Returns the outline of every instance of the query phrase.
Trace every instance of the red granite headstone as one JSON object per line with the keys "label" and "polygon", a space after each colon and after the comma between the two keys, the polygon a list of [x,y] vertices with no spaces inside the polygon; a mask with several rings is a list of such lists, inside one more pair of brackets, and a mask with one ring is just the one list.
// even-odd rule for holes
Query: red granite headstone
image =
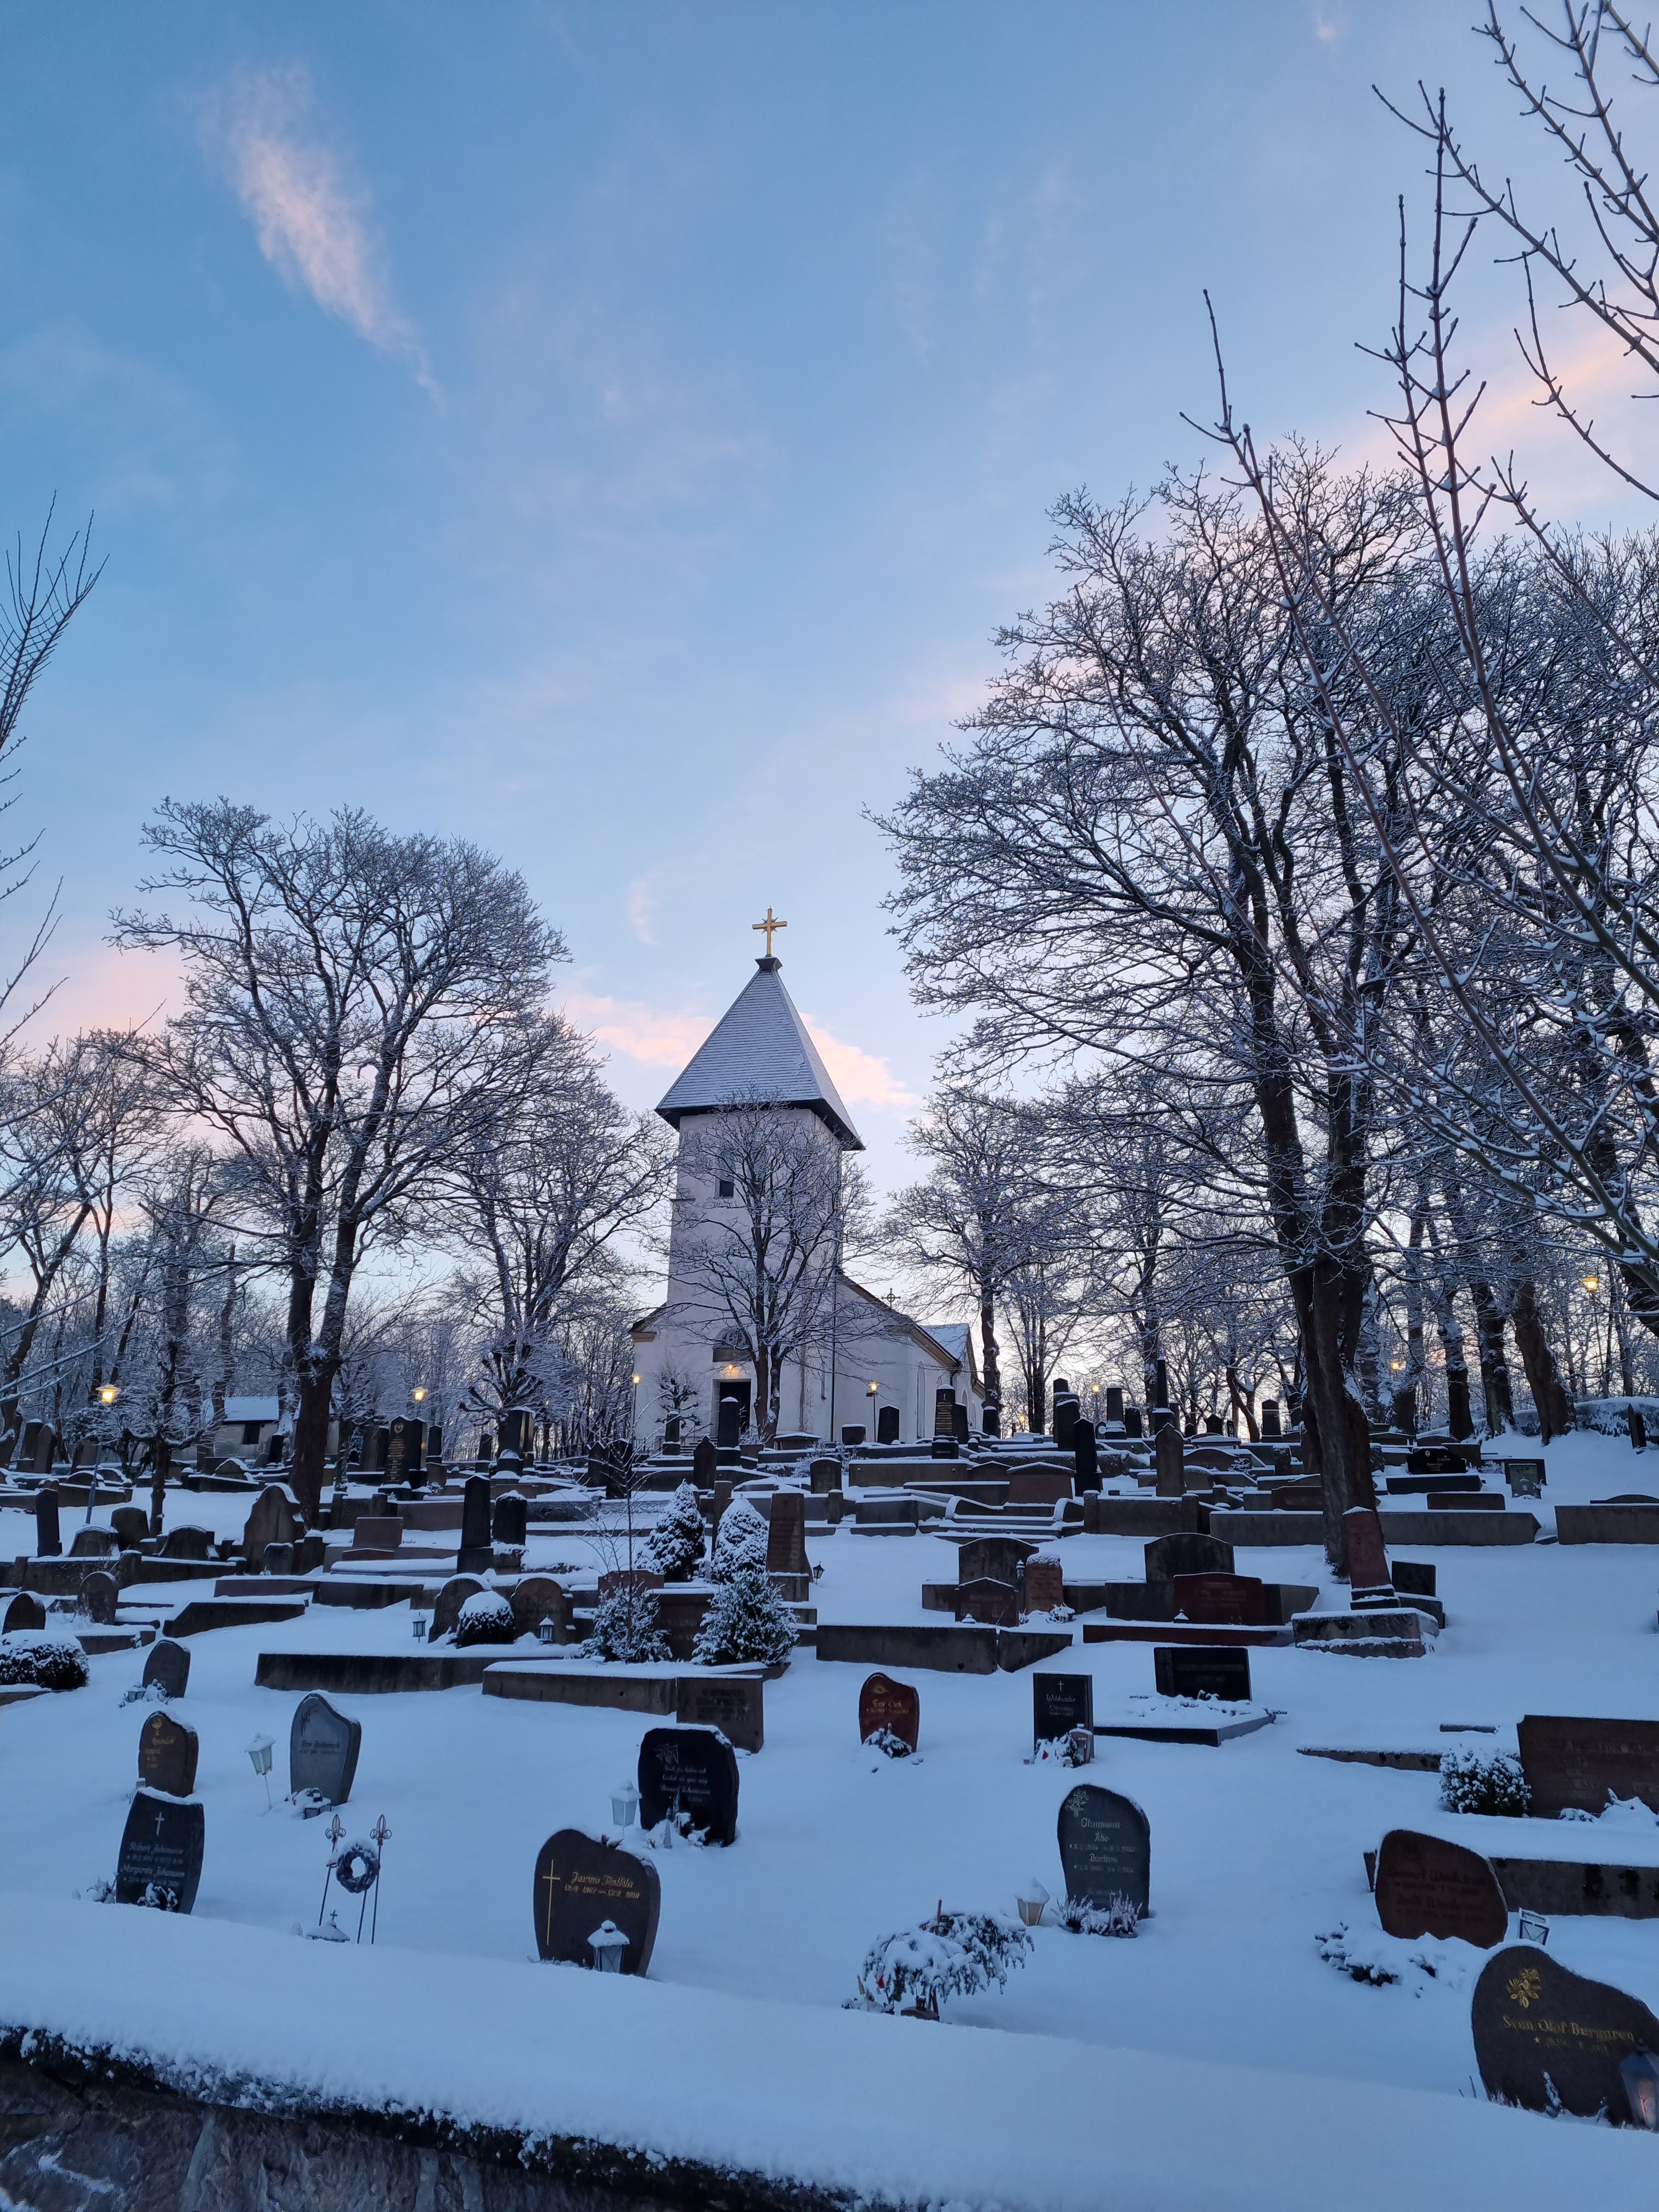
{"label": "red granite headstone", "polygon": [[1225,1573],[1178,1574],[1173,1581],[1176,1610],[1194,1624],[1254,1626],[1268,1625],[1264,1584],[1260,1578]]}
{"label": "red granite headstone", "polygon": [[1012,1584],[981,1578],[959,1585],[954,1595],[956,1619],[998,1627],[1016,1628],[1019,1624],[1018,1594]]}
{"label": "red granite headstone", "polygon": [[1503,1943],[1508,1930],[1508,1913],[1503,1891],[1489,1860],[1474,1850],[1437,1837],[1406,1830],[1392,1830],[1384,1836],[1377,1857],[1375,1892],[1379,1918],[1387,1934],[1410,1941],[1428,1935],[1442,1940],[1456,1937],[1485,1949]]}
{"label": "red granite headstone", "polygon": [[1390,1586],[1390,1572],[1378,1515],[1375,1509],[1358,1506],[1349,1509],[1343,1516],[1348,1560],[1351,1590],[1386,1589]]}
{"label": "red granite headstone", "polygon": [[914,1686],[896,1681],[879,1671],[869,1676],[860,1690],[859,1704],[859,1727],[861,1743],[884,1731],[902,1741],[913,1753],[917,1748],[919,1738],[920,1695]]}
{"label": "red granite headstone", "polygon": [[1028,1613],[1049,1612],[1064,1606],[1064,1569],[1060,1560],[1035,1557],[1025,1562],[1024,1590],[1025,1608]]}
{"label": "red granite headstone", "polygon": [[138,1779],[143,1786],[179,1798],[188,1798],[194,1790],[198,1757],[198,1741],[195,1729],[165,1712],[157,1711],[146,1719],[141,1730],[138,1754]]}

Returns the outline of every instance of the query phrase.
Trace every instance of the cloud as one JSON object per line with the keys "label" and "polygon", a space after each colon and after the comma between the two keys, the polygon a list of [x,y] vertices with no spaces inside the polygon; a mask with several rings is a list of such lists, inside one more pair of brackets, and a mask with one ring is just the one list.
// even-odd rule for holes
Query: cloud
{"label": "cloud", "polygon": [[419,337],[396,303],[369,225],[368,197],[348,185],[338,158],[315,131],[311,82],[303,70],[238,72],[203,105],[204,143],[225,169],[257,234],[261,252],[288,282],[307,290],[319,305],[380,349],[410,359],[419,383],[437,400],[442,396],[429,372]]}
{"label": "cloud", "polygon": [[918,1106],[921,1103],[889,1066],[885,1059],[836,1038],[810,1017],[802,1017],[838,1091],[848,1105],[863,1104],[902,1110]]}
{"label": "cloud", "polygon": [[637,940],[647,946],[656,944],[653,927],[657,895],[649,877],[636,879],[629,884],[628,902],[629,918]]}

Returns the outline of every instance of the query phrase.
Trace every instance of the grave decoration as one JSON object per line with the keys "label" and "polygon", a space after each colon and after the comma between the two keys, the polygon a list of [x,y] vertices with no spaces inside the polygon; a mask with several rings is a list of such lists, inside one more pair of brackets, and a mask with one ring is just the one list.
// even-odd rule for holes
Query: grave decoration
{"label": "grave decoration", "polygon": [[1061,1803],[1058,1820],[1058,1841],[1066,1896],[1105,1911],[1121,1899],[1141,1918],[1150,1912],[1150,1826],[1142,1809],[1128,1797],[1096,1785],[1079,1784],[1070,1791]]}
{"label": "grave decoration", "polygon": [[1032,1674],[1034,1747],[1069,1739],[1075,1730],[1086,1730],[1093,1738],[1092,1674],[1037,1671]]}
{"label": "grave decoration", "polygon": [[933,1917],[918,1926],[878,1940],[868,1952],[858,1978],[858,1992],[842,2008],[892,2013],[938,2021],[945,1999],[1005,1987],[1009,1971],[1024,1964],[1032,1948],[1032,1937],[1019,1920],[996,1914],[948,1911],[940,1906]]}
{"label": "grave decoration", "polygon": [[1534,1814],[1553,1819],[1566,1809],[1599,1814],[1610,1800],[1638,1799],[1651,1810],[1659,1813],[1659,1722],[1528,1715],[1517,1725],[1518,1749]]}
{"label": "grave decoration", "polygon": [[1374,1889],[1379,1919],[1387,1934],[1410,1941],[1429,1935],[1441,1941],[1455,1937],[1487,1950],[1504,1942],[1508,1930],[1508,1909],[1494,1869],[1483,1855],[1443,1838],[1407,1830],[1391,1830],[1384,1836],[1377,1856]]}
{"label": "grave decoration", "polygon": [[641,1825],[653,1830],[666,1820],[681,1832],[702,1832],[707,1841],[728,1845],[735,1842],[739,1779],[732,1747],[720,1731],[708,1728],[678,1727],[648,1729],[642,1741],[639,1756],[637,1782],[641,1797]]}
{"label": "grave decoration", "polygon": [[307,1814],[348,1802],[359,1758],[362,1733],[361,1723],[339,1712],[322,1693],[313,1692],[302,1698],[294,1717],[290,1737],[289,1795],[295,1800],[307,1800],[302,1808]]}
{"label": "grave decoration", "polygon": [[507,1597],[501,1591],[490,1589],[476,1592],[463,1601],[456,1620],[454,1633],[457,1649],[476,1644],[511,1645],[518,1633],[514,1608]]}
{"label": "grave decoration", "polygon": [[920,1698],[915,1688],[878,1672],[868,1676],[860,1691],[859,1703],[859,1726],[860,1743],[872,1745],[894,1757],[915,1754],[919,1744]]}
{"label": "grave decoration", "polygon": [[150,1648],[143,1669],[140,1686],[146,1691],[155,1691],[168,1700],[183,1697],[185,1693],[191,1667],[191,1654],[184,1645],[173,1638],[161,1638]]}
{"label": "grave decoration", "polygon": [[618,1971],[643,1978],[648,1970],[660,1913],[660,1880],[654,1864],[608,1840],[568,1827],[555,1833],[542,1845],[535,1864],[532,1899],[536,1942],[541,1959],[592,1967],[598,1963],[590,1938],[608,1920],[626,1939]]}
{"label": "grave decoration", "polygon": [[132,1801],[122,1837],[114,1887],[116,1903],[143,1905],[187,1914],[192,1910],[200,1881],[204,1846],[204,1812],[199,1802],[182,1800],[140,1787]]}
{"label": "grave decoration", "polygon": [[1246,1649],[1185,1645],[1154,1648],[1155,1685],[1158,1693],[1165,1697],[1212,1699],[1232,1703],[1249,1703],[1251,1698],[1249,1654]]}
{"label": "grave decoration", "polygon": [[161,1711],[150,1715],[141,1728],[138,1751],[138,1778],[145,1788],[178,1798],[189,1798],[194,1792],[199,1751],[198,1738],[193,1727]]}
{"label": "grave decoration", "polygon": [[101,1569],[85,1575],[80,1585],[77,1600],[77,1611],[82,1618],[95,1625],[110,1626],[114,1624],[119,1588],[112,1577]]}
{"label": "grave decoration", "polygon": [[1640,2052],[1659,2051],[1659,2019],[1639,2000],[1616,1988],[1573,1973],[1534,1945],[1515,1945],[1495,1953],[1479,1977],[1472,2002],[1472,2027],[1480,2078],[1490,2096],[1537,2112],[1559,2110],[1584,2118],[1603,2112],[1616,2124],[1652,2124],[1632,2108],[1630,2082],[1623,2069]]}
{"label": "grave decoration", "polygon": [[343,1841],[344,1831],[336,1814],[327,1834],[331,1848],[324,1884],[324,1907],[319,1907],[319,1929],[322,1927],[322,1912],[326,1905],[329,1875],[346,1894],[360,1899],[359,1920],[355,1940],[361,1944],[365,1918],[372,1899],[374,1911],[369,1925],[369,1942],[373,1948],[378,1929],[378,1900],[385,1846],[392,1833],[384,1815],[380,1815],[368,1838]]}

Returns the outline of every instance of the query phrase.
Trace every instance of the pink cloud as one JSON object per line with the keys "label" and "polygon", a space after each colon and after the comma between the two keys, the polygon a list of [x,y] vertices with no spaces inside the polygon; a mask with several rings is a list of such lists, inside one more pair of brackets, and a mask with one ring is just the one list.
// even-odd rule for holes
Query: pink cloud
{"label": "pink cloud", "polygon": [[[594,1036],[609,1051],[643,1068],[661,1069],[672,1078],[688,1063],[714,1027],[714,1019],[705,1014],[661,1012],[641,1003],[577,990],[564,996],[563,1011],[571,1021]],[[846,1103],[905,1110],[920,1103],[881,1057],[838,1038],[808,1015],[802,1017],[832,1079]]]}

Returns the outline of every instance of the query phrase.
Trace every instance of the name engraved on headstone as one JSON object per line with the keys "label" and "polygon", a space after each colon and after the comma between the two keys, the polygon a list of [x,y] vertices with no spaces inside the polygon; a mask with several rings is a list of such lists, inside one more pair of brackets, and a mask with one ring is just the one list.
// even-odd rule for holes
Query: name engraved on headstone
{"label": "name engraved on headstone", "polygon": [[1488,2095],[1536,2112],[1551,2109],[1552,2094],[1568,2113],[1589,2118],[1603,2109],[1614,2121],[1627,2122],[1631,2117],[1620,2067],[1640,2046],[1659,2054],[1659,2019],[1640,2001],[1615,1987],[1574,1974],[1539,1947],[1517,1944],[1497,1952],[1481,1972],[1472,2001],[1472,2026],[1477,2065]]}
{"label": "name engraved on headstone", "polygon": [[735,1841],[739,1778],[734,1751],[718,1732],[706,1728],[659,1728],[647,1731],[640,1747],[637,1779],[641,1799],[639,1816],[642,1827],[651,1828],[675,1812],[688,1816],[692,1826],[707,1831],[709,1841],[728,1845]]}
{"label": "name engraved on headstone", "polygon": [[1149,1541],[1144,1547],[1145,1574],[1146,1581],[1173,1581],[1177,1576],[1234,1572],[1234,1555],[1231,1545],[1218,1538],[1195,1531],[1179,1531]]}
{"label": "name engraved on headstone", "polygon": [[151,1714],[141,1727],[138,1752],[138,1775],[141,1784],[175,1797],[188,1798],[194,1791],[199,1750],[198,1735],[193,1727],[161,1711]]}
{"label": "name engraved on headstone", "polygon": [[1264,1583],[1260,1578],[1222,1572],[1178,1574],[1173,1577],[1176,1610],[1191,1622],[1202,1625],[1255,1626],[1267,1625],[1267,1607]]}
{"label": "name engraved on headstone", "polygon": [[540,1957],[592,1966],[596,1963],[588,1938],[607,1918],[629,1940],[622,1955],[621,1972],[641,1976],[647,1972],[660,1912],[660,1883],[656,1866],[634,1854],[573,1828],[555,1832],[543,1845],[536,1860],[532,1898],[536,1939]]}
{"label": "name engraved on headstone", "polygon": [[1508,1911],[1498,1877],[1490,1862],[1481,1854],[1449,1840],[1412,1831],[1392,1830],[1383,1837],[1376,1863],[1375,1893],[1380,1923],[1388,1935],[1411,1941],[1428,1935],[1441,1940],[1456,1937],[1486,1949],[1503,1943],[1508,1932]]}
{"label": "name engraved on headstone", "polygon": [[681,1725],[719,1729],[736,1749],[758,1753],[763,1747],[763,1680],[757,1677],[739,1677],[689,1673],[679,1675],[677,1690],[677,1719]]}
{"label": "name engraved on headstone", "polygon": [[133,1798],[122,1838],[116,1875],[116,1902],[126,1904],[148,1904],[185,1913],[191,1911],[198,1888],[204,1856],[204,1814],[201,1804],[154,1793],[141,1787]]}
{"label": "name engraved on headstone", "polygon": [[1577,1808],[1599,1815],[1611,1795],[1622,1801],[1635,1797],[1659,1814],[1659,1721],[1527,1715],[1517,1725],[1520,1759],[1532,1794],[1531,1814],[1554,1818],[1565,1808]]}
{"label": "name engraved on headstone", "polygon": [[1058,1821],[1058,1842],[1067,1894],[1104,1908],[1115,1897],[1124,1897],[1145,1912],[1148,1907],[1150,1876],[1150,1825],[1139,1807],[1126,1796],[1096,1785],[1081,1784],[1069,1791],[1060,1806]]}
{"label": "name engraved on headstone", "polygon": [[1051,1612],[1064,1607],[1064,1571],[1060,1561],[1034,1556],[1025,1563],[1024,1591],[1025,1608],[1028,1613]]}
{"label": "name engraved on headstone", "polygon": [[1160,1695],[1179,1698],[1218,1699],[1225,1702],[1248,1703],[1251,1698],[1249,1653],[1243,1649],[1187,1645],[1154,1648],[1155,1687]]}
{"label": "name engraved on headstone", "polygon": [[859,1726],[860,1743],[885,1731],[901,1741],[915,1753],[919,1743],[920,1700],[917,1689],[878,1672],[868,1676],[860,1691],[859,1704]]}
{"label": "name engraved on headstone", "polygon": [[362,1731],[361,1723],[339,1712],[321,1692],[311,1692],[302,1698],[295,1712],[290,1734],[290,1794],[314,1790],[332,1804],[348,1802],[360,1754]]}
{"label": "name engraved on headstone", "polygon": [[1037,1671],[1032,1674],[1034,1742],[1051,1741],[1080,1728],[1093,1731],[1092,1674]]}

